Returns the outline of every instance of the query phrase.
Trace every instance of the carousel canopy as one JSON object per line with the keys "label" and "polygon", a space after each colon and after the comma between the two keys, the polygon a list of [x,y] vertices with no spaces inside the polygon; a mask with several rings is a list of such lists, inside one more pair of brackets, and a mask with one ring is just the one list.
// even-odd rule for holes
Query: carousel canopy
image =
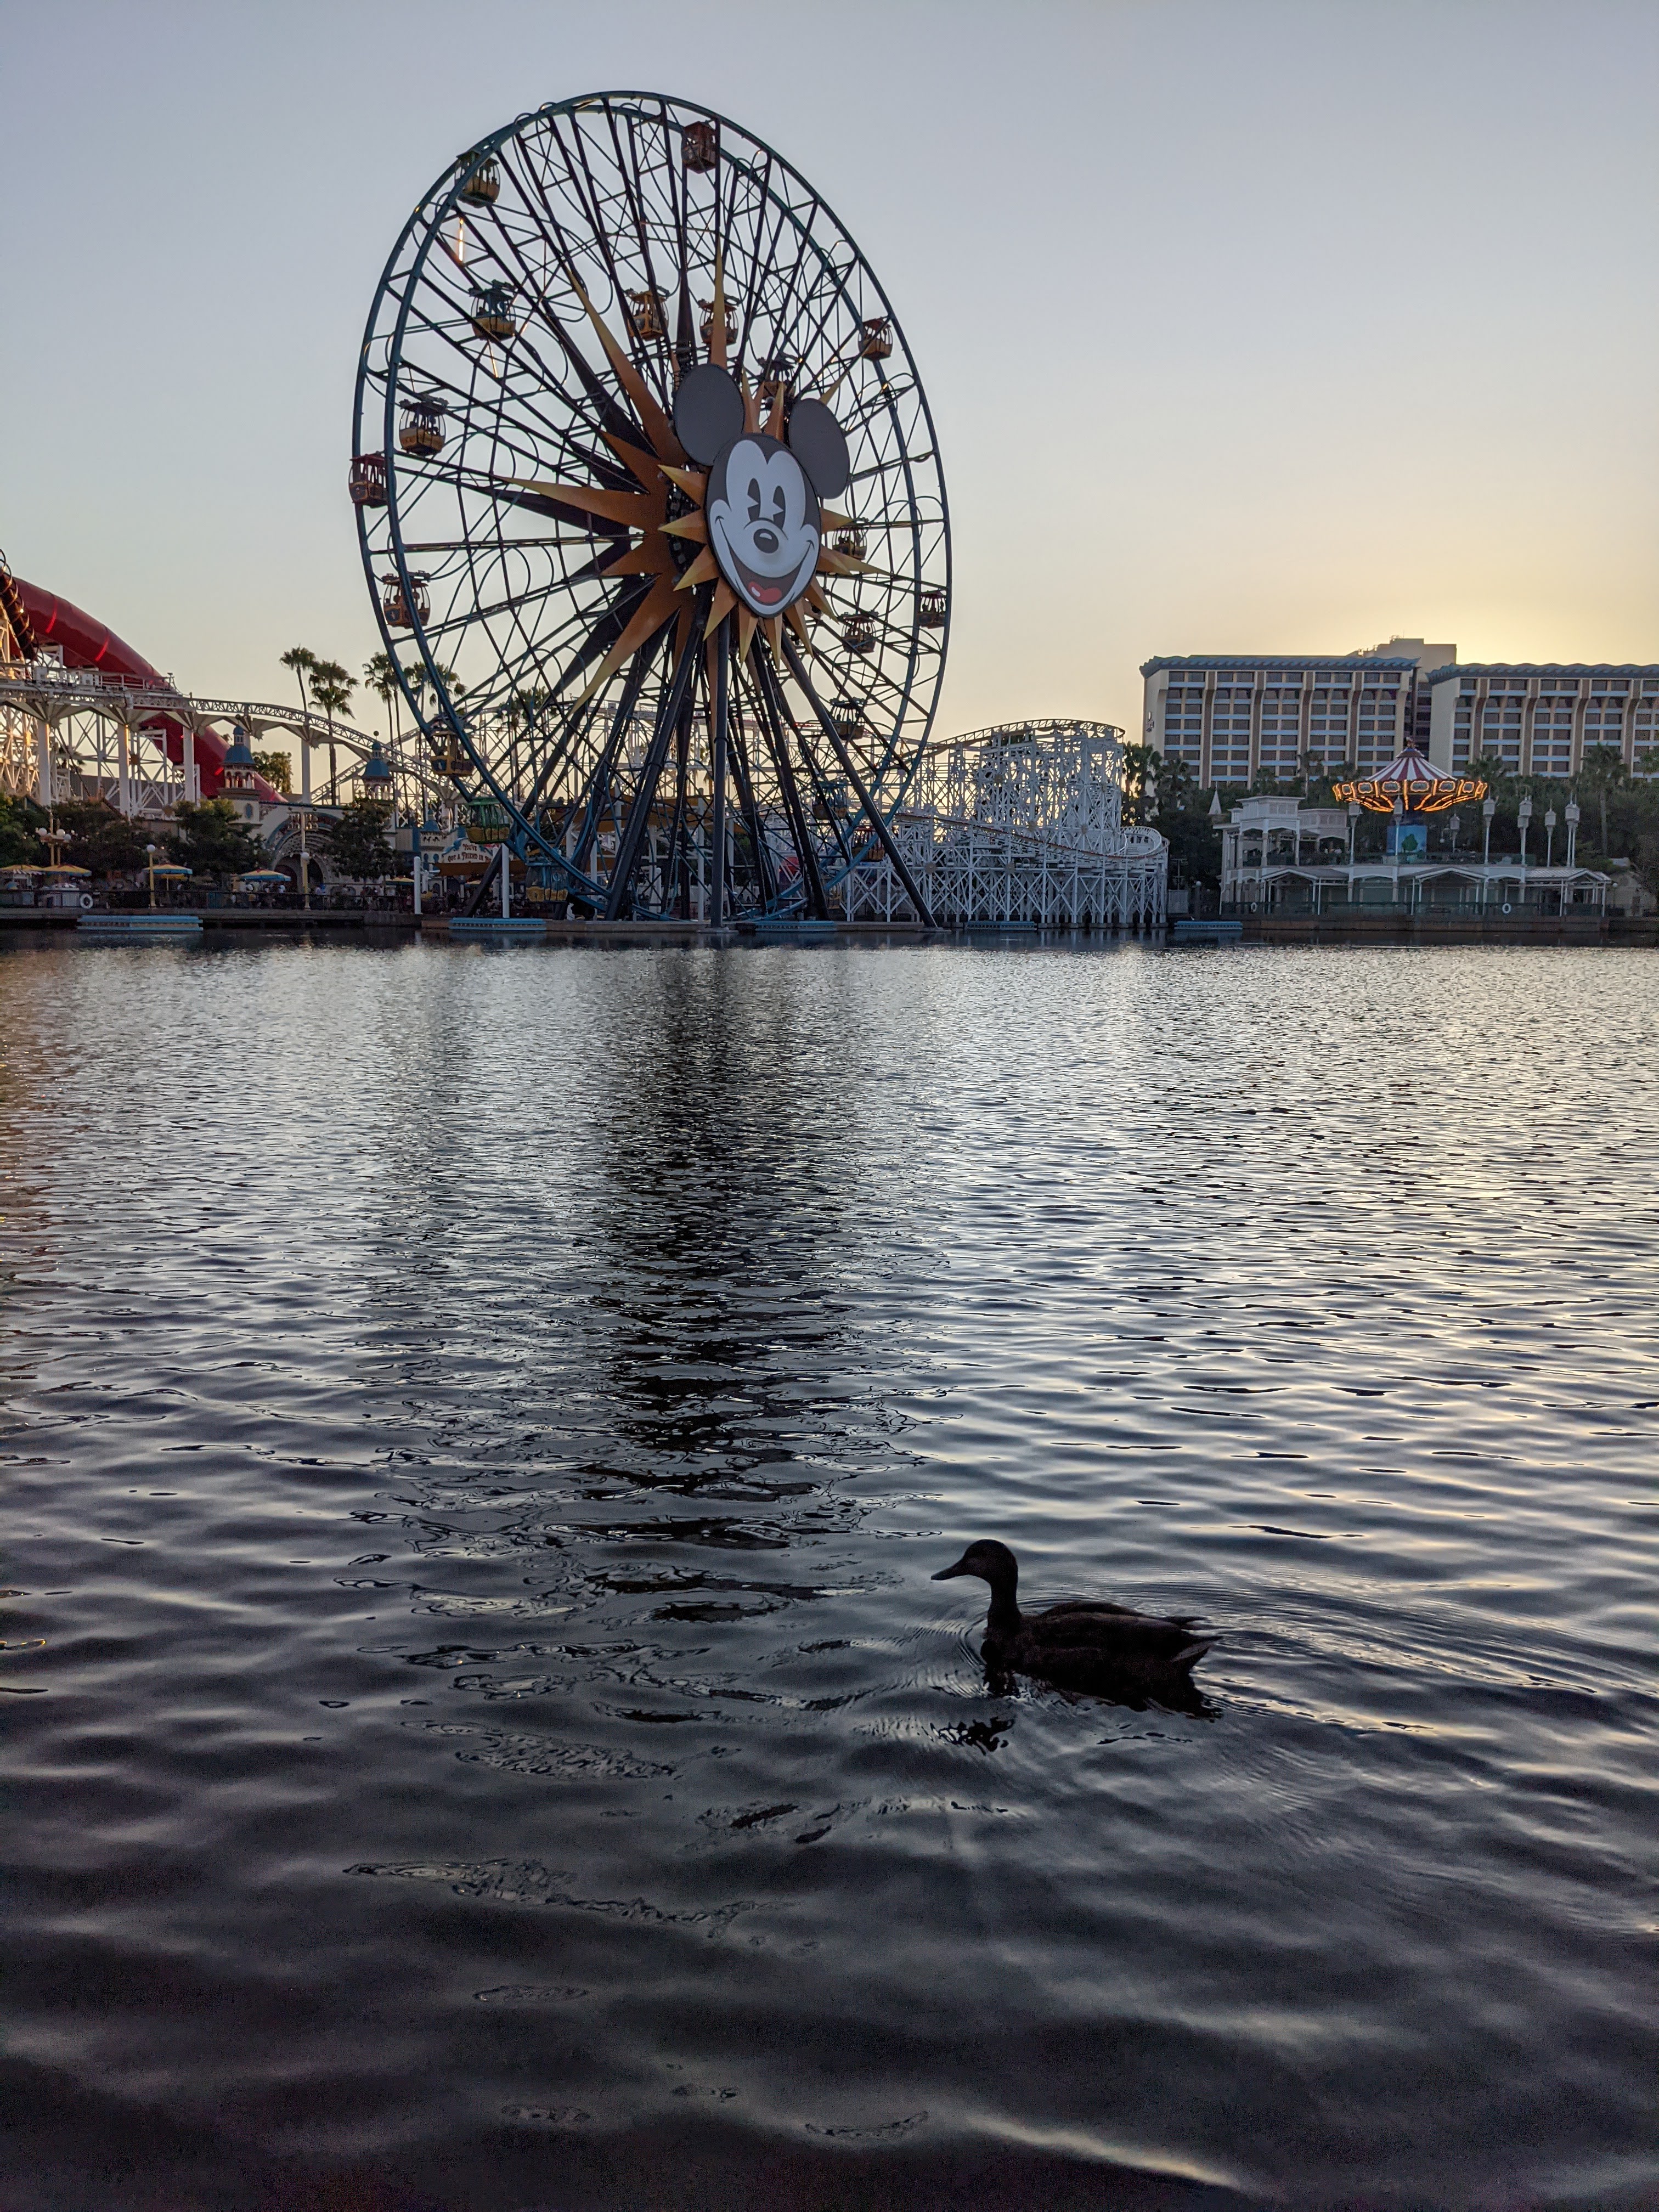
{"label": "carousel canopy", "polygon": [[1413,746],[1409,746],[1376,776],[1333,785],[1334,796],[1340,800],[1356,802],[1370,811],[1392,814],[1397,805],[1405,813],[1431,813],[1486,797],[1488,786],[1480,779],[1445,775]]}

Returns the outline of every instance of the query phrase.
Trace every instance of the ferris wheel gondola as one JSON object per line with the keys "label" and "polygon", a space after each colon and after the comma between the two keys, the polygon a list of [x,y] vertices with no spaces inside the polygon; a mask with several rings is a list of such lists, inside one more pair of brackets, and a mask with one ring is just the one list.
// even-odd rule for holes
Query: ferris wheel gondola
{"label": "ferris wheel gondola", "polygon": [[902,873],[919,915],[927,909],[889,826],[922,759],[938,702],[949,630],[950,548],[945,492],[927,400],[890,301],[822,198],[773,149],[711,110],[653,94],[618,92],[550,104],[473,146],[424,197],[392,255],[368,320],[358,381],[351,488],[374,607],[434,763],[452,776],[475,836],[483,824],[578,909],[611,916],[832,915],[848,874],[879,848]]}

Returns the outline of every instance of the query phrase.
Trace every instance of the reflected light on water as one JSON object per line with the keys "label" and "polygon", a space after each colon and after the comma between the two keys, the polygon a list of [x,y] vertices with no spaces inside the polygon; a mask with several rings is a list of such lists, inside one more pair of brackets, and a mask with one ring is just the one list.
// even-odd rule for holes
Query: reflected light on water
{"label": "reflected light on water", "polygon": [[[103,2212],[173,2203],[419,2201],[477,2212],[648,2196],[816,2206],[856,2185],[921,2208],[1006,2185],[1024,2203],[1137,2204],[1595,2202],[1659,2191],[1652,2124],[1655,1834],[1656,1030],[1650,955],[1613,951],[549,951],[274,945],[225,951],[60,947],[0,955],[0,1400],[4,1401],[6,1762],[27,1817],[8,1834],[7,2085],[28,2124],[0,2157],[9,2208],[44,2212],[96,2170]],[[1188,1710],[986,1680],[983,1584],[928,1577],[981,1534],[1018,1550],[1023,1598],[1097,1595],[1218,1625]]]}

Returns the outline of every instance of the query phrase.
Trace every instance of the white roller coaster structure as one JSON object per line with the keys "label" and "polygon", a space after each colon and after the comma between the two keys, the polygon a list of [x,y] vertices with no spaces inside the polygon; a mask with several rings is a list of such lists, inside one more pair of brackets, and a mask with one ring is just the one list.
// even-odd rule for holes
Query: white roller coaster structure
{"label": "white roller coaster structure", "polygon": [[[331,745],[359,764],[369,757],[374,738],[320,714],[273,704],[198,697],[175,690],[103,677],[94,671],[67,669],[48,651],[27,660],[0,661],[0,793],[28,796],[43,805],[101,797],[129,817],[167,817],[181,800],[200,801],[203,789],[193,744],[203,732],[226,740],[239,724],[255,748],[272,732],[299,738],[308,799],[310,750]],[[401,805],[415,805],[448,791],[441,778],[410,764],[404,747],[392,756]],[[168,738],[179,744],[180,760],[169,757]]]}
{"label": "white roller coaster structure", "polygon": [[[1168,847],[1158,831],[1121,823],[1122,732],[1109,725],[1073,720],[1046,720],[981,730],[930,749],[892,828],[936,920],[941,926],[1136,930],[1163,927],[1166,912]],[[848,921],[902,921],[913,912],[896,872],[884,854],[860,857],[847,879],[845,910]]]}

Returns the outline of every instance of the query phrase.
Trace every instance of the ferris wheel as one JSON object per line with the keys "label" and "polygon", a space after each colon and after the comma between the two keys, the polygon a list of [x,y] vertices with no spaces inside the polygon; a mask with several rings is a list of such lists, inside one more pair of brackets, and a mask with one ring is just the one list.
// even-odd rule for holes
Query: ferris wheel
{"label": "ferris wheel", "polygon": [[713,111],[651,94],[612,93],[550,104],[475,145],[430,189],[396,245],[368,319],[358,378],[352,480],[363,558],[387,645],[434,762],[451,776],[470,823],[488,823],[550,896],[601,916],[832,915],[849,871],[885,853],[924,921],[927,910],[890,827],[929,740],[950,628],[950,544],[945,491],[926,397],[889,299],[820,196],[776,153]]}

